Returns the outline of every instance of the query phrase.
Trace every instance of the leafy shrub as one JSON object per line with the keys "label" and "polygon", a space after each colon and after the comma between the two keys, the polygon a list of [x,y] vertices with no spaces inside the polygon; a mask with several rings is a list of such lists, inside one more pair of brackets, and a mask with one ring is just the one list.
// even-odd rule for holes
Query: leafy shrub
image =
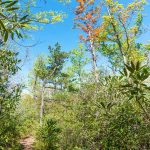
{"label": "leafy shrub", "polygon": [[[103,78],[103,84],[85,84],[80,91],[80,93],[73,93],[69,92],[66,94],[60,92],[55,95],[55,99],[59,99],[59,101],[55,101],[51,102],[51,108],[49,114],[58,120],[61,125],[62,132],[61,135],[61,149],[63,150],[84,149],[82,150],[111,149],[115,149],[113,150],[122,149],[144,149],[148,150],[150,143],[149,136],[150,138],[150,130],[149,121],[147,117],[141,108],[137,104],[134,100],[130,99],[130,91],[129,91],[132,86],[123,86],[128,84],[128,77],[132,82],[131,78],[135,74],[131,74],[133,75],[129,77],[113,76]],[[145,104],[141,101],[144,107],[149,114],[149,101]],[[148,94],[147,89],[143,89],[143,93]],[[123,93],[127,91],[127,94]]]}
{"label": "leafy shrub", "polygon": [[18,142],[19,134],[20,136],[19,131],[17,127],[17,120],[19,119],[14,116],[6,116],[5,118],[1,119],[0,124],[0,149],[3,150],[11,148],[13,149],[15,148],[17,150],[18,146],[19,146]]}
{"label": "leafy shrub", "polygon": [[60,128],[57,127],[57,122],[54,120],[51,119],[47,120],[45,124],[39,129],[37,136],[37,145],[36,143],[37,149],[48,150],[54,150],[58,149],[59,145],[59,133],[61,132]]}
{"label": "leafy shrub", "polygon": [[19,132],[17,128],[17,125],[18,117],[16,117],[15,113],[16,107],[18,104],[18,102],[20,99],[21,86],[17,84],[16,85],[11,83],[10,82],[10,78],[17,73],[18,69],[19,69],[18,64],[21,61],[17,59],[17,55],[19,54],[9,50],[1,50],[0,48],[0,149],[4,149],[13,148],[18,149],[16,147],[18,136],[19,138]]}
{"label": "leafy shrub", "polygon": [[34,130],[38,124],[39,120],[39,114],[37,110],[37,108],[35,102],[31,96],[27,94],[22,94],[21,100],[20,101],[17,107],[16,113],[19,117],[19,130],[21,137],[25,137],[31,135],[35,135],[36,130]]}
{"label": "leafy shrub", "polygon": [[150,125],[144,119],[140,114],[140,112],[137,112],[132,106],[125,104],[125,106],[120,107],[116,112],[112,112],[112,113],[109,117],[108,124],[105,126],[104,135],[101,142],[105,150],[106,149],[140,149],[138,148],[145,149],[149,149],[150,143],[149,137],[150,135]]}

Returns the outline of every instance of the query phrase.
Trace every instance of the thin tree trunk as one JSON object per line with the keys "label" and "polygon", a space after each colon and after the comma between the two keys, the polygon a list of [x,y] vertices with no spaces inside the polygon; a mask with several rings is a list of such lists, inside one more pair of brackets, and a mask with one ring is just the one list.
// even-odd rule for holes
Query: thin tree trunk
{"label": "thin tree trunk", "polygon": [[36,94],[35,93],[36,89],[37,77],[36,75],[34,84],[33,89],[33,99],[36,105]]}
{"label": "thin tree trunk", "polygon": [[[116,38],[116,42],[118,45],[120,51],[123,58],[124,67],[128,62],[127,57],[126,58],[125,54],[123,50],[122,43],[121,43],[119,35],[116,29],[116,27],[112,21],[111,24],[113,28]],[[108,7],[107,6],[108,15],[111,16],[110,12],[110,8]],[[129,45],[127,32],[126,34],[127,40],[128,49],[127,50],[129,49]],[[126,32],[126,30],[124,31]]]}
{"label": "thin tree trunk", "polygon": [[34,86],[33,87],[33,97],[35,110],[35,118],[38,119],[38,112],[37,105],[36,92],[37,79],[37,75],[35,78]]}
{"label": "thin tree trunk", "polygon": [[57,83],[55,79],[54,82],[54,87],[56,93],[57,87]]}
{"label": "thin tree trunk", "polygon": [[128,61],[126,56],[124,54],[123,57],[124,65],[128,64]]}
{"label": "thin tree trunk", "polygon": [[79,82],[80,86],[81,87],[82,80],[81,77],[81,73],[78,73],[79,79],[80,84]]}
{"label": "thin tree trunk", "polygon": [[99,77],[97,65],[97,61],[95,48],[93,46],[92,51],[92,55],[93,65],[93,69],[95,77],[95,81],[98,82],[99,81]]}
{"label": "thin tree trunk", "polygon": [[79,62],[78,66],[79,66],[78,74],[79,80],[80,83],[79,83],[81,87],[82,80],[81,77],[81,71],[82,73],[81,69],[82,71],[81,60],[80,58]]}
{"label": "thin tree trunk", "polygon": [[[99,75],[97,65],[97,60],[96,51],[94,46],[94,42],[93,39],[90,39],[90,48],[92,56],[93,68],[94,75],[95,77],[95,81],[98,82],[99,80]],[[89,38],[91,35],[90,30],[89,32]]]}
{"label": "thin tree trunk", "polygon": [[44,109],[44,98],[45,86],[45,82],[43,82],[42,89],[42,95],[41,102],[40,115],[40,125],[42,126],[43,117]]}

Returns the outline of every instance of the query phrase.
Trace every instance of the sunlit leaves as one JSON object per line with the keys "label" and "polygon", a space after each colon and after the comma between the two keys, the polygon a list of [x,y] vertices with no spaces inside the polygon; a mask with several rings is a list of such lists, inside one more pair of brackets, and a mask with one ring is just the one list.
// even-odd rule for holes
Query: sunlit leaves
{"label": "sunlit leaves", "polygon": [[[140,35],[141,35],[143,29],[142,26],[143,16],[142,11],[144,7],[145,3],[145,1],[141,0],[137,0],[130,3],[126,6],[122,4],[119,3],[119,1],[110,0],[106,0],[105,3],[104,7],[106,7],[106,13],[102,16],[103,20],[102,21],[102,25],[104,26],[104,30],[102,30],[97,38],[97,41],[101,43],[102,41],[103,43],[102,54],[105,50],[105,55],[107,52],[110,61],[115,68],[117,63],[118,63],[120,57],[120,64],[121,66],[131,61],[137,60],[138,61],[143,61],[145,58],[145,52],[142,47],[141,45],[140,48],[136,42],[136,38]],[[118,55],[117,60],[115,57]]]}
{"label": "sunlit leaves", "polygon": [[94,0],[86,1],[87,0],[82,0],[80,1],[76,1],[80,4],[76,7],[76,9],[75,13],[76,11],[75,25],[78,29],[79,28],[86,33],[86,35],[84,38],[82,34],[80,37],[82,38],[79,38],[85,42],[88,42],[89,40],[97,37],[101,31],[101,30],[97,23],[98,23],[98,20],[100,16],[100,8],[99,6],[95,6],[94,4]]}
{"label": "sunlit leaves", "polygon": [[148,66],[143,65],[143,67],[139,61],[136,63],[131,62],[130,65],[126,65],[126,67],[124,68],[122,73],[121,74],[127,79],[128,83],[127,83],[121,87],[125,88],[123,89],[128,91],[124,93],[126,93],[130,95],[130,99],[132,99],[136,97],[139,101],[139,97],[140,99],[144,99],[145,98],[145,94],[147,90],[150,90],[149,84],[148,86],[145,81],[147,80],[150,75],[150,68],[148,68]]}
{"label": "sunlit leaves", "polygon": [[60,47],[59,43],[56,43],[54,48],[50,46],[49,47],[49,56],[44,56],[46,57],[39,55],[41,56],[38,56],[34,64],[33,72],[36,77],[43,81],[46,81],[51,80],[56,77],[60,75],[64,64],[66,59],[67,59],[68,55],[66,52],[61,51],[61,45]]}
{"label": "sunlit leaves", "polygon": [[35,16],[36,20],[40,23],[53,24],[58,22],[62,22],[64,17],[67,16],[63,13],[62,13],[51,11],[44,11],[37,13]]}
{"label": "sunlit leaves", "polygon": [[17,0],[9,1],[7,0],[3,2],[0,2],[0,34],[4,42],[6,42],[7,41],[9,37],[13,39],[17,36],[17,38],[23,38],[22,31],[22,30],[26,31],[27,30],[37,30],[38,28],[38,23],[47,24],[53,24],[58,22],[62,22],[65,15],[64,13],[52,11],[41,11],[37,13],[36,14],[32,12],[31,8],[36,6],[36,1],[34,0],[31,2],[26,1],[25,3],[21,3],[21,2]]}
{"label": "sunlit leaves", "polygon": [[48,72],[46,65],[47,62],[45,58],[41,55],[39,56],[38,56],[34,64],[33,72],[35,76],[42,80],[45,80],[47,77],[49,73]]}
{"label": "sunlit leaves", "polygon": [[5,76],[5,75],[7,76],[14,75],[18,70],[19,69],[17,65],[21,61],[16,58],[18,54],[18,53],[13,52],[8,50],[0,50],[0,70],[1,76]]}
{"label": "sunlit leaves", "polygon": [[84,68],[90,60],[89,60],[88,56],[84,55],[86,54],[86,50],[83,45],[84,44],[79,44],[78,47],[72,50],[71,51],[69,56],[71,63],[71,64],[67,69],[67,74],[68,72],[70,76],[75,79],[78,83],[81,82],[82,78],[84,78],[85,70]]}
{"label": "sunlit leaves", "polygon": [[144,65],[142,66],[140,62],[135,63],[131,62],[130,65],[126,65],[123,72],[121,73],[126,80],[127,80],[126,84],[122,85],[121,87],[123,91],[123,94],[127,95],[129,98],[129,100],[135,100],[136,102],[143,111],[148,119],[150,119],[150,118],[145,107],[144,106],[145,103],[147,103],[147,94],[150,90],[150,89],[149,85],[145,82],[148,78],[150,75],[150,68],[148,66]]}
{"label": "sunlit leaves", "polygon": [[22,36],[19,32],[20,29],[23,28],[30,22],[27,15],[23,16],[21,16],[21,17],[17,15],[17,11],[19,10],[18,4],[17,6],[18,1],[4,1],[6,2],[1,2],[0,5],[0,32],[2,39],[3,37],[4,42],[6,42],[8,40],[9,36],[13,39],[15,34],[19,37],[18,38],[22,37]]}

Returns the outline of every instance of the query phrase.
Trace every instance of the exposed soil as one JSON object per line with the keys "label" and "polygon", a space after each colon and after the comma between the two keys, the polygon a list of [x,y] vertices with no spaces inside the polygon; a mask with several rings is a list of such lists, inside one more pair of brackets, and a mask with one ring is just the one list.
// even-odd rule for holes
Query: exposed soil
{"label": "exposed soil", "polygon": [[21,146],[22,144],[23,150],[33,150],[33,145],[35,141],[34,137],[30,136],[29,136],[25,138],[20,141]]}

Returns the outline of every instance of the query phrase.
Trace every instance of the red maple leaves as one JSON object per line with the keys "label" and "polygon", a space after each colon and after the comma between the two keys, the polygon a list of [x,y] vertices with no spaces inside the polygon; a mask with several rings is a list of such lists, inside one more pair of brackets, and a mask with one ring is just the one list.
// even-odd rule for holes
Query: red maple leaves
{"label": "red maple leaves", "polygon": [[98,25],[97,26],[98,22],[98,21],[100,17],[100,7],[94,5],[95,0],[76,0],[79,4],[76,8],[75,15],[76,13],[75,21],[75,25],[85,33],[84,35],[86,35],[85,37],[82,35],[80,35],[80,39],[85,42],[89,41],[90,39],[94,39],[93,40],[98,37],[98,36],[101,31]]}

